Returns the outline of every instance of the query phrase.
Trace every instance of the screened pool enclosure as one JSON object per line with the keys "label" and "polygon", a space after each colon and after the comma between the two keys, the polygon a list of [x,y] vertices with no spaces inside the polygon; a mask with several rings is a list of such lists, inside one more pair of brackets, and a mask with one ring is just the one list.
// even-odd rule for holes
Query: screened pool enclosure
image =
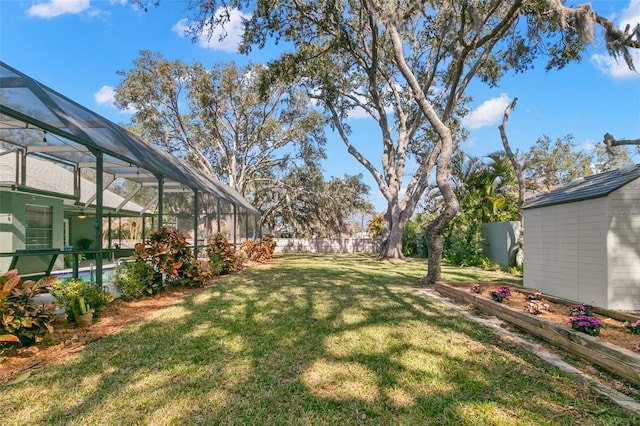
{"label": "screened pool enclosure", "polygon": [[186,234],[196,253],[200,253],[210,238],[219,232],[236,244],[259,236],[258,222],[259,212],[237,192],[213,177],[192,167],[132,133],[71,100],[0,61],[0,273],[14,266],[21,274],[38,273],[64,268],[64,259],[72,259],[76,273],[79,258],[91,259],[99,285],[104,262],[126,256],[135,243],[143,241],[150,232],[163,226],[177,228]]}

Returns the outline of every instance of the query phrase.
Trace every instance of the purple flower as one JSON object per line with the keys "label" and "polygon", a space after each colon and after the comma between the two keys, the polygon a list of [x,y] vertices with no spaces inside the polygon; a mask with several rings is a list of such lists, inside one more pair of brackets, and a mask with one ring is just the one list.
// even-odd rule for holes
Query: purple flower
{"label": "purple flower", "polygon": [[603,324],[598,320],[590,316],[582,315],[570,317],[569,321],[573,329],[580,331],[593,336],[598,335]]}
{"label": "purple flower", "polygon": [[511,294],[511,292],[508,286],[504,285],[497,288],[497,289],[490,292],[490,297],[491,295],[492,299],[498,302],[502,302],[502,300],[508,298]]}

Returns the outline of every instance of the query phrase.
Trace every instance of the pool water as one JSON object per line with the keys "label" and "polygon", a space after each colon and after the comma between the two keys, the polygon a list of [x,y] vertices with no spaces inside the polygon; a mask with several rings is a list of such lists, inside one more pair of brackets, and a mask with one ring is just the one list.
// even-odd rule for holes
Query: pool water
{"label": "pool water", "polygon": [[[94,268],[93,270],[82,270],[78,271],[78,277],[83,281],[90,282],[95,281],[96,272]],[[103,268],[103,283],[109,283],[113,281],[114,269],[113,267],[109,268]],[[73,277],[73,272],[65,272],[63,273],[53,273],[51,274],[63,280],[68,279]]]}

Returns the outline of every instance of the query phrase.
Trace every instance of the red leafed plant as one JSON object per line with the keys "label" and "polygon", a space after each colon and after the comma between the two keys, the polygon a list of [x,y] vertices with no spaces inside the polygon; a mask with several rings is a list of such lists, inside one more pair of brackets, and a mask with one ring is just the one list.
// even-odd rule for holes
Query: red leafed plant
{"label": "red leafed plant", "polygon": [[18,275],[18,270],[13,269],[0,276],[0,316],[2,329],[0,331],[0,343],[12,343],[31,344],[40,342],[46,333],[54,331],[51,325],[55,318],[53,311],[54,306],[38,304],[33,298],[37,295],[46,292],[48,286],[57,279],[51,276],[42,278],[36,282],[32,280],[22,280]]}
{"label": "red leafed plant", "polygon": [[203,268],[202,264],[196,259],[187,243],[186,235],[179,230],[163,227],[151,234],[146,243],[138,243],[134,250],[134,260],[147,262],[154,272],[154,279],[156,285],[161,287],[167,284],[160,279],[163,274],[169,281],[191,286],[202,286],[210,276],[208,270]]}
{"label": "red leafed plant", "polygon": [[254,261],[263,262],[267,261],[273,258],[273,254],[275,250],[276,243],[271,236],[266,235],[259,241],[247,240],[241,244],[241,249],[247,253],[248,258]]}

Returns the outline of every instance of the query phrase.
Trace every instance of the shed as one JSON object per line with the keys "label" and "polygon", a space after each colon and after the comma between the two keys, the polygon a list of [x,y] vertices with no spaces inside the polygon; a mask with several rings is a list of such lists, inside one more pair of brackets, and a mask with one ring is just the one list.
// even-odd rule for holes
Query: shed
{"label": "shed", "polygon": [[630,165],[623,168],[577,179],[550,192],[527,200],[524,212],[525,247],[524,287],[536,289],[544,293],[608,309],[625,310],[640,310],[640,165]]}

